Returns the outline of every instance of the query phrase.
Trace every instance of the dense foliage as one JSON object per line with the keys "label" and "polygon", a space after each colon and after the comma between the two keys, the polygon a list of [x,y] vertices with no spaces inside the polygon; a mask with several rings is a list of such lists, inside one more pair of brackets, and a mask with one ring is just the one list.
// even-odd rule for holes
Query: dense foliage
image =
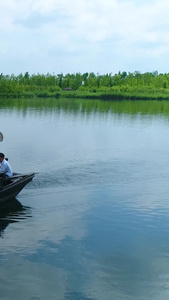
{"label": "dense foliage", "polygon": [[113,98],[148,99],[169,99],[169,73],[159,74],[157,71],[153,72],[141,73],[137,71],[133,73],[122,72],[112,75],[111,73],[103,75],[91,73],[86,73],[82,74],[78,73],[65,75],[61,74],[53,75],[49,74],[35,74],[31,75],[27,72],[24,74],[20,74],[17,76],[13,75],[8,75],[0,74],[0,96],[3,97],[27,97],[25,96],[32,97],[36,96],[39,97],[57,97],[62,96],[71,97],[113,99]]}

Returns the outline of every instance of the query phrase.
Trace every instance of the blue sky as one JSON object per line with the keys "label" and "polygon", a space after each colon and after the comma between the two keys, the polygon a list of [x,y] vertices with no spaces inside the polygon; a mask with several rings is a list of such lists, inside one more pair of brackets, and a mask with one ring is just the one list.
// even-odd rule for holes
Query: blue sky
{"label": "blue sky", "polygon": [[50,0],[0,0],[0,73],[17,75],[28,71],[31,74],[64,73],[62,74],[81,72],[79,73],[90,72],[102,74],[110,73],[114,74],[120,71],[132,72],[136,71],[145,72],[151,72],[156,70],[160,73],[169,72],[169,0],[144,0],[140,1],[136,0]]}

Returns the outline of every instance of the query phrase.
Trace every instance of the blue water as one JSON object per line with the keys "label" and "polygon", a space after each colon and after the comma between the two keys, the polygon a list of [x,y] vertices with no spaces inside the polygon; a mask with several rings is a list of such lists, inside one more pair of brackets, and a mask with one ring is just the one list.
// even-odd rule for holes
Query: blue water
{"label": "blue water", "polygon": [[24,110],[14,107],[0,109],[0,130],[4,135],[4,141],[0,144],[1,150],[7,155],[14,170],[20,172],[38,172],[33,181],[20,193],[16,199],[0,208],[0,299],[30,299],[34,300],[59,299],[67,300],[120,299],[130,300],[135,299],[147,299],[164,300],[169,298],[169,189],[168,179],[169,153],[168,131],[169,123],[166,114],[153,114],[102,112],[98,111],[84,112],[61,108],[42,109],[35,107],[31,107]]}

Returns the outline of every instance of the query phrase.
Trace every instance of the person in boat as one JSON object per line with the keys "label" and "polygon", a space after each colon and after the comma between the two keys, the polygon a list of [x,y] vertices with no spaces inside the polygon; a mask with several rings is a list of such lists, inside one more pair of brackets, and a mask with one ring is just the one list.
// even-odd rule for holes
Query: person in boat
{"label": "person in boat", "polygon": [[5,155],[2,153],[0,153],[0,164],[1,162],[0,170],[0,174],[5,173],[5,175],[9,177],[13,176],[13,172],[11,167],[9,163],[5,158]]}

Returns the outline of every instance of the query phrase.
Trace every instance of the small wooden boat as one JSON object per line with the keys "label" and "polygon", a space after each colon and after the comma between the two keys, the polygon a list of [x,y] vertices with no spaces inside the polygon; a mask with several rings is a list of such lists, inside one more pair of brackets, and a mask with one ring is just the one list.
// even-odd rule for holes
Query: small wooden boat
{"label": "small wooden boat", "polygon": [[35,173],[23,174],[17,173],[13,173],[13,176],[11,177],[6,177],[5,174],[0,174],[0,203],[2,203],[16,197],[27,184],[32,181],[32,180],[35,175]]}

